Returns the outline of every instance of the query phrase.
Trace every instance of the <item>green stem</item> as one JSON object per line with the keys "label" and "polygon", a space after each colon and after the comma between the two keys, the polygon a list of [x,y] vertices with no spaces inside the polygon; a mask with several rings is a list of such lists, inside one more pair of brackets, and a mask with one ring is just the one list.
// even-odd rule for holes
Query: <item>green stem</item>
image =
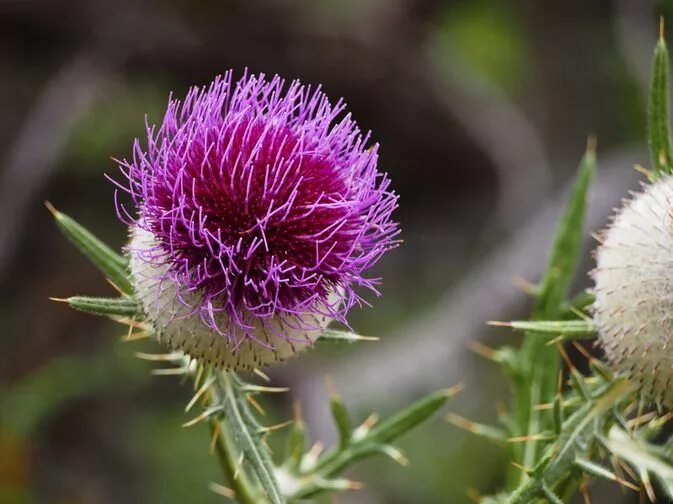
{"label": "green stem", "polygon": [[254,504],[259,503],[259,495],[245,471],[239,470],[237,474],[237,462],[234,458],[235,451],[229,435],[224,430],[226,427],[223,422],[219,422],[216,419],[209,422],[209,424],[212,435],[216,437],[214,448],[220,465],[227,481],[236,495],[237,501],[241,504]]}

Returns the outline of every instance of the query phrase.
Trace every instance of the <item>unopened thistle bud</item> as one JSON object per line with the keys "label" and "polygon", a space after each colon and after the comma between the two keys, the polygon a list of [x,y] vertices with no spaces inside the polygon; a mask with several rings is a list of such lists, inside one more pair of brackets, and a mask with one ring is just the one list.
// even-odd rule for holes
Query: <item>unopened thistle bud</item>
{"label": "unopened thistle bud", "polygon": [[229,73],[206,88],[193,88],[182,102],[171,99],[161,127],[147,127],[147,143],[136,140],[132,160],[118,162],[128,182],[120,186],[132,196],[138,216],[130,218],[120,204],[118,211],[131,228],[129,250],[132,277],[138,298],[160,339],[171,347],[223,368],[252,368],[285,359],[316,340],[333,319],[344,322],[347,311],[362,300],[354,289],[359,286],[374,290],[379,279],[367,278],[364,273],[388,250],[396,245],[397,225],[390,219],[398,197],[390,190],[387,176],[377,171],[377,146],[368,147],[368,135],[363,135],[340,101],[332,105],[322,92],[293,82],[286,86],[282,79],[247,75],[234,84]]}
{"label": "unopened thistle bud", "polygon": [[667,176],[650,185],[644,185],[642,192],[633,195],[616,215],[608,229],[604,232],[601,245],[596,252],[597,267],[592,274],[595,281],[595,319],[599,332],[599,339],[608,359],[617,371],[624,373],[629,379],[640,387],[645,397],[669,408],[673,407],[673,294],[673,177]]}

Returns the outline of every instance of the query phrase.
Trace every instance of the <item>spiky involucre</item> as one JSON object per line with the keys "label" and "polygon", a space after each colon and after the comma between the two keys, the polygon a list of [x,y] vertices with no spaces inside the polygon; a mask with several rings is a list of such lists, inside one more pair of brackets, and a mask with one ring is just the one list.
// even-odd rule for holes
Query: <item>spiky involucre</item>
{"label": "spiky involucre", "polygon": [[594,318],[599,330],[599,339],[608,359],[616,370],[627,375],[629,379],[640,386],[645,397],[669,408],[673,408],[673,341],[673,177],[668,176],[650,185],[644,185],[642,192],[633,195],[615,216],[609,228],[604,232],[601,245],[596,252],[597,267],[592,273],[595,283]]}
{"label": "spiky involucre", "polygon": [[278,77],[246,76],[234,83],[229,72],[206,88],[192,88],[183,102],[171,99],[161,127],[148,127],[146,145],[136,140],[132,161],[119,162],[129,184],[122,187],[132,195],[139,217],[122,216],[131,226],[130,254],[132,275],[138,296],[161,338],[174,347],[223,367],[252,367],[283,359],[317,338],[333,318],[345,323],[345,315],[352,306],[362,302],[355,287],[374,289],[379,280],[364,275],[388,249],[395,247],[398,228],[390,216],[398,203],[387,176],[377,171],[377,146],[368,147],[368,135],[363,135],[340,101],[333,106],[319,89],[313,90],[295,81],[288,85]]}

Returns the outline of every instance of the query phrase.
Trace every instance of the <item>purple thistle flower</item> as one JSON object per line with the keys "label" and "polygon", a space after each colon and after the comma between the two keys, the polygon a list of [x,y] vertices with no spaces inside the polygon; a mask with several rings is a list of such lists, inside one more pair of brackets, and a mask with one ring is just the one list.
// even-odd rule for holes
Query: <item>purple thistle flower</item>
{"label": "purple thistle flower", "polygon": [[315,340],[333,318],[346,324],[345,315],[352,306],[364,302],[354,289],[362,286],[375,292],[379,279],[364,276],[386,251],[397,245],[398,226],[390,217],[398,202],[386,175],[377,171],[378,145],[368,147],[369,134],[363,135],[340,101],[333,106],[322,92],[294,81],[287,86],[280,77],[246,76],[234,84],[231,71],[205,88],[192,88],[183,102],[171,99],[161,127],[147,127],[147,145],[136,140],[132,160],[118,162],[129,183],[119,187],[131,194],[139,216],[133,220],[119,204],[119,217],[131,226],[131,270],[137,293],[160,338],[172,347],[222,367],[253,367],[284,359]]}

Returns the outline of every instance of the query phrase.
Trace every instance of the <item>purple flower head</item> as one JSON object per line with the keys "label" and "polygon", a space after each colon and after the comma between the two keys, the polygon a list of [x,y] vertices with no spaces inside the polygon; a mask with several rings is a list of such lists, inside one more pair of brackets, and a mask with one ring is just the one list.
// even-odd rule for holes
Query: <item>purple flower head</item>
{"label": "purple flower head", "polygon": [[[332,318],[343,322],[350,307],[363,301],[354,288],[364,287],[376,292],[377,279],[367,277],[365,272],[388,250],[397,245],[398,226],[390,219],[398,198],[389,188],[388,176],[377,171],[377,145],[368,148],[369,134],[363,134],[349,115],[345,115],[342,101],[332,105],[321,91],[294,81],[288,85],[280,78],[249,75],[234,83],[230,72],[207,87],[191,89],[183,102],[171,99],[161,127],[147,127],[147,144],[136,140],[132,160],[118,163],[129,182],[122,187],[130,193],[137,209],[138,219],[123,218],[132,226],[131,263],[136,288],[148,314],[168,342],[197,357],[206,355],[202,347],[215,344],[231,355],[247,349],[257,355],[243,361],[243,365],[284,358],[279,348],[312,341]],[[233,366],[231,359],[208,353],[207,359]],[[197,341],[208,332],[208,342]]]}

